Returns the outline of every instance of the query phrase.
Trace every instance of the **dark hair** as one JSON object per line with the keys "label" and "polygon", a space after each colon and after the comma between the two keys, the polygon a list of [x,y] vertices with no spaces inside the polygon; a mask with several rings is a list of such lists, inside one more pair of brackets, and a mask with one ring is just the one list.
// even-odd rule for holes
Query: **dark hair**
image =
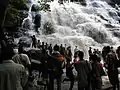
{"label": "dark hair", "polygon": [[74,58],[76,58],[78,56],[78,52],[77,50],[74,54]]}
{"label": "dark hair", "polygon": [[92,54],[91,57],[92,62],[93,61],[97,61],[98,60],[98,56],[96,54]]}
{"label": "dark hair", "polygon": [[35,35],[32,36],[35,37]]}
{"label": "dark hair", "polygon": [[109,53],[110,51],[110,46],[106,46],[106,52]]}
{"label": "dark hair", "polygon": [[57,45],[55,45],[53,49],[55,50],[53,51],[59,51],[59,46]]}
{"label": "dark hair", "polygon": [[8,46],[6,47],[2,50],[1,57],[2,55],[2,60],[7,60],[12,59],[13,55],[14,55],[14,51],[12,47]]}
{"label": "dark hair", "polygon": [[83,59],[84,55],[84,52],[82,51],[78,51],[78,57],[81,59]]}

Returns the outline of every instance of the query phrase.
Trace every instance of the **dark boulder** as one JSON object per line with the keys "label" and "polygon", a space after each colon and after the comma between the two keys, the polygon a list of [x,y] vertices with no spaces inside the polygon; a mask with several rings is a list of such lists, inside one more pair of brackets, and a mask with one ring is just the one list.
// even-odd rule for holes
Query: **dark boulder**
{"label": "dark boulder", "polygon": [[30,58],[34,59],[35,60],[40,61],[42,52],[40,51],[42,50],[36,50],[32,49],[26,52],[29,54]]}
{"label": "dark boulder", "polygon": [[35,26],[40,27],[41,25],[41,15],[40,14],[36,14],[34,22]]}
{"label": "dark boulder", "polygon": [[35,5],[36,4],[33,4],[31,10],[32,11],[36,12],[39,11],[39,6]]}
{"label": "dark boulder", "polygon": [[30,47],[32,40],[31,42],[31,38],[27,37],[21,37],[19,40],[21,44],[25,47]]}

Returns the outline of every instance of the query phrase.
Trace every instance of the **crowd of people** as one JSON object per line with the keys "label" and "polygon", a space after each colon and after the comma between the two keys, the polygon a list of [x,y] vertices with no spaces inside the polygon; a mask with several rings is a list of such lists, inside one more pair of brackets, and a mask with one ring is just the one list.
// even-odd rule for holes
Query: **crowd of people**
{"label": "crowd of people", "polygon": [[[64,44],[58,45],[54,45],[46,43],[36,39],[35,35],[31,36],[32,42],[33,51],[27,51],[24,49],[24,45],[20,42],[18,44],[18,52],[14,50],[15,46],[13,42],[14,42],[14,39],[10,38],[2,41],[1,46],[1,55],[0,74],[0,90],[27,90],[26,88],[28,85],[28,81],[32,80],[31,81],[31,82],[35,79],[33,73],[32,73],[34,69],[39,71],[39,78],[41,78],[46,81],[45,85],[47,86],[47,90],[54,90],[54,84],[55,86],[54,80],[57,80],[57,90],[62,90],[61,87],[61,83],[65,82],[66,81],[70,81],[70,85],[69,90],[72,90],[74,86],[74,82],[77,81],[78,83],[78,90],[102,90],[102,80],[101,76],[108,75],[110,83],[113,85],[113,90],[116,90],[116,88],[119,90],[119,86],[118,71],[120,55],[120,47],[119,47],[115,50],[114,51],[113,47],[108,46],[104,46],[102,50],[94,49],[90,47],[88,51],[89,55],[89,60],[85,60],[84,57],[84,52],[80,50],[79,50],[77,46],[76,45],[73,52],[75,52],[72,54],[71,46],[63,45]],[[37,63],[36,64],[32,62],[32,59],[37,59],[33,57],[37,57],[38,61],[42,62],[40,63],[41,64]],[[66,78],[63,79],[63,81],[62,81],[62,77],[63,73],[66,73]],[[77,72],[77,75],[74,75],[73,70],[74,68]],[[103,68],[104,66],[107,72],[107,74]],[[66,72],[63,72],[63,69],[66,69]],[[100,63],[102,59],[104,63]],[[31,54],[35,52],[36,51],[38,51],[34,54]],[[34,48],[38,48],[36,49],[34,51]],[[37,82],[39,85],[39,80]],[[32,67],[37,67],[37,70],[36,68]]]}
{"label": "crowd of people", "polygon": [[[115,52],[112,47],[108,46],[103,47],[102,51],[96,50],[95,48],[93,53],[92,49],[91,47],[89,51],[88,49],[89,55],[89,60],[85,60],[84,57],[84,52],[78,49],[77,46],[75,47],[74,54],[72,54],[71,46],[63,45],[58,45],[52,46],[52,44],[45,43],[40,41],[39,39],[38,42],[35,36],[31,36],[32,42],[32,47],[37,48],[38,48],[38,50],[34,49],[36,50],[28,51],[24,50],[24,45],[21,40],[20,42],[19,40],[18,47],[18,52],[13,49],[17,47],[14,43],[14,38],[12,37],[8,37],[7,34],[3,34],[3,28],[5,16],[6,9],[8,5],[8,1],[6,0],[5,1],[5,2],[1,1],[0,9],[1,13],[0,26],[0,90],[27,90],[27,86],[32,85],[28,83],[30,82],[28,81],[33,82],[35,78],[32,72],[33,72],[34,69],[39,71],[39,78],[45,78],[42,80],[46,80],[46,84],[42,83],[47,86],[47,90],[54,90],[54,80],[57,80],[57,90],[62,90],[61,85],[61,83],[65,81],[66,81],[66,78],[62,81],[63,69],[66,69],[66,76],[68,81],[71,81],[70,85],[69,90],[73,90],[74,82],[77,81],[78,83],[78,90],[101,90],[102,88],[102,81],[101,76],[106,74],[105,73],[103,69],[103,65],[106,68],[108,77],[109,77],[110,82],[113,86],[113,90],[119,89],[118,71],[120,55],[120,48],[119,46]],[[34,21],[35,25],[35,29],[38,33],[38,29],[40,26],[40,22],[37,20]],[[40,60],[40,63],[33,63],[32,60],[37,58],[39,62]],[[73,70],[74,68],[77,72],[77,76],[74,75]],[[36,16],[35,18],[40,20],[41,19],[40,15]],[[59,4],[63,4],[63,0],[59,0]],[[104,63],[105,64],[100,63],[101,59],[103,59]],[[41,85],[39,81],[36,83]]]}

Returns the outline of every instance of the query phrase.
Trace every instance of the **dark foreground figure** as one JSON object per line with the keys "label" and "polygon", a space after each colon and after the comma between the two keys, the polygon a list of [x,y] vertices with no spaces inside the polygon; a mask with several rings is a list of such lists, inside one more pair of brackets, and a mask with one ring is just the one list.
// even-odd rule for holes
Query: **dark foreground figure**
{"label": "dark foreground figure", "polygon": [[118,68],[119,64],[118,66],[119,62],[118,61],[120,60],[118,60],[116,55],[115,52],[111,51],[109,47],[108,50],[109,51],[107,55],[106,62],[106,68],[108,69],[108,73],[107,71],[110,82],[113,86],[113,90],[116,90],[117,87],[117,90],[119,90],[119,85],[118,72]]}

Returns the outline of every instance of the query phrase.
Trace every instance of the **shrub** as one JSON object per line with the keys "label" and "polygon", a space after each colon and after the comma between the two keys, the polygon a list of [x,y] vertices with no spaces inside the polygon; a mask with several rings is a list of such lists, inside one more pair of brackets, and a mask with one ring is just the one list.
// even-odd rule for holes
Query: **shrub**
{"label": "shrub", "polygon": [[53,25],[51,22],[46,22],[44,25],[44,34],[46,35],[51,34],[55,32]]}

